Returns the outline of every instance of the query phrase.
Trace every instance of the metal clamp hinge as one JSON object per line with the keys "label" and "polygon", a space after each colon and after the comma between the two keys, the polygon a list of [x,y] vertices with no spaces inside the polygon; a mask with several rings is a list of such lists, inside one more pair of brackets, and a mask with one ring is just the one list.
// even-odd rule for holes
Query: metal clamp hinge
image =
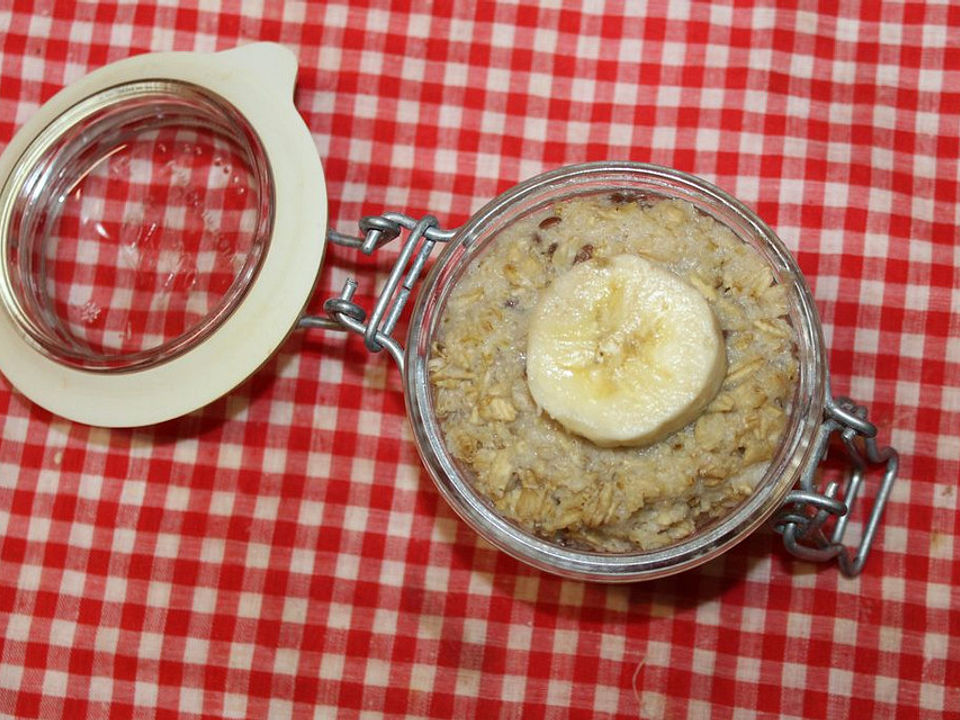
{"label": "metal clamp hinge", "polygon": [[[835,558],[844,576],[853,577],[861,572],[880,525],[882,514],[898,471],[899,460],[897,452],[891,447],[878,448],[876,440],[877,428],[867,420],[867,410],[846,398],[832,398],[828,392],[824,421],[819,430],[815,445],[816,459],[824,460],[832,436],[838,432],[845,449],[848,465],[841,499],[837,497],[841,483],[830,480],[821,492],[813,485],[818,465],[811,463],[801,477],[798,488],[790,492],[774,520],[774,528],[782,535],[786,549],[799,558],[812,561],[827,561]],[[842,544],[850,516],[869,465],[885,465],[884,474],[867,519],[859,544],[852,550]],[[836,519],[829,537],[823,526],[831,517]]]}
{"label": "metal clamp hinge", "polygon": [[379,293],[373,310],[368,319],[366,310],[353,300],[358,284],[354,278],[347,279],[339,296],[327,300],[324,304],[325,317],[305,316],[300,319],[298,327],[346,330],[362,335],[366,346],[372,353],[387,349],[402,371],[404,364],[404,353],[401,345],[392,334],[415,284],[424,269],[429,256],[438,242],[447,242],[455,236],[457,230],[444,230],[437,227],[437,219],[429,215],[417,220],[401,213],[388,212],[381,215],[364,217],[359,222],[362,237],[347,235],[330,229],[326,235],[329,242],[359,250],[368,255],[407,232],[401,251],[384,286]]}

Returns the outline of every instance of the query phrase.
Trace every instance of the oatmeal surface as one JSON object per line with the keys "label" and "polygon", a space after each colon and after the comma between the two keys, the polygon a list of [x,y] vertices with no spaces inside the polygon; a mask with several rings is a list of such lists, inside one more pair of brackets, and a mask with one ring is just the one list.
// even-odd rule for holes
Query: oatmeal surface
{"label": "oatmeal surface", "polygon": [[[787,296],[762,258],[725,227],[686,202],[616,194],[569,200],[505,228],[473,263],[449,295],[428,362],[437,418],[447,447],[476,488],[505,517],[549,540],[586,549],[619,552],[653,549],[681,540],[702,525],[724,514],[752,492],[774,454],[784,430],[798,375],[794,331],[787,319]],[[696,421],[647,448],[603,448],[569,432],[537,407],[527,387],[524,356],[530,315],[545,287],[575,264],[596,257],[610,257],[634,253],[664,266],[699,290],[711,306],[726,339],[727,372],[720,391]]]}

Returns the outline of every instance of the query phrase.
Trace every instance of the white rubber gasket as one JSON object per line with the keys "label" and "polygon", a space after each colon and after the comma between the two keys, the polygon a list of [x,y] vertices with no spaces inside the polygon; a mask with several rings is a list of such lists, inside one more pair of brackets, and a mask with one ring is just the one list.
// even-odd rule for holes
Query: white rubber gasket
{"label": "white rubber gasket", "polygon": [[234,106],[256,133],[265,153],[273,181],[273,225],[266,251],[251,286],[231,314],[200,342],[161,364],[123,372],[89,371],[56,363],[29,341],[0,302],[0,372],[29,399],[57,415],[86,424],[109,427],[133,427],[161,422],[194,411],[227,393],[254,373],[275,351],[294,328],[314,288],[324,254],[327,219],[327,196],[321,162],[310,133],[291,101],[298,65],[291,51],[272,43],[260,43],[214,54],[179,52],[141,55],[112,64],[90,74],[56,94],[17,134],[0,157],[0,188],[5,185],[19,158],[43,129],[74,105],[107,88],[141,80],[167,80],[191,83],[216,94]]}

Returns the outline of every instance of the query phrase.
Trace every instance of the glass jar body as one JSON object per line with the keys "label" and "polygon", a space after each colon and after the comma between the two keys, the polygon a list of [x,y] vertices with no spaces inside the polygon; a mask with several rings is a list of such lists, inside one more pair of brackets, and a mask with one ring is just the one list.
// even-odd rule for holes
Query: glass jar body
{"label": "glass jar body", "polygon": [[[778,509],[807,466],[819,462],[813,447],[821,423],[826,393],[826,373],[821,329],[811,294],[793,257],[767,225],[741,203],[707,182],[672,169],[633,163],[601,163],[567,167],[532,178],[494,199],[472,217],[447,246],[420,288],[408,332],[404,373],[405,392],[418,449],[436,485],[455,511],[487,541],[517,558],[543,570],[580,579],[621,582],[655,578],[694,567],[729,549],[756,529]],[[796,332],[799,378],[784,437],[764,476],[753,493],[728,514],[677,543],[651,551],[624,553],[605,553],[580,550],[550,542],[527,531],[499,514],[473,487],[470,479],[445,446],[436,415],[427,365],[447,299],[460,278],[500,233],[516,221],[571,198],[614,193],[686,201],[731,230],[739,239],[753,247],[766,262],[777,282],[785,287],[789,301],[789,319]]]}

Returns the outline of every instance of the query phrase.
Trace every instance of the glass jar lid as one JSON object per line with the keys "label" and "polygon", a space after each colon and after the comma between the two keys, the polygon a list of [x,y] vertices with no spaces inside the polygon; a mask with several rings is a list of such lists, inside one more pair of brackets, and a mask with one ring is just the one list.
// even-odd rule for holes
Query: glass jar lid
{"label": "glass jar lid", "polygon": [[327,206],[322,168],[311,135],[291,102],[297,63],[290,52],[274,44],[258,44],[212,55],[177,53],[142,55],[105,67],[59,93],[17,134],[0,159],[0,296],[0,370],[33,401],[64,417],[96,425],[133,426],[159,422],[199,408],[238,385],[269,357],[295,325],[313,289],[323,256]]}

